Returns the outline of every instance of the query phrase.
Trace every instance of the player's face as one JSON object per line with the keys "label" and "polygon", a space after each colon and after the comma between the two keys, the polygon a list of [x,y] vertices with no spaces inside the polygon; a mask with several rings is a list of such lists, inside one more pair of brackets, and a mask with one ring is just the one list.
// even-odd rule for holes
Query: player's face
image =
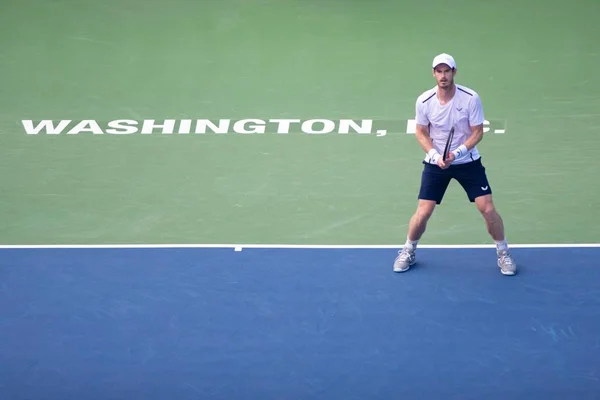
{"label": "player's face", "polygon": [[433,71],[433,75],[436,79],[437,83],[440,88],[450,88],[453,83],[453,79],[455,75],[456,71],[452,69],[448,66],[444,64],[439,64]]}

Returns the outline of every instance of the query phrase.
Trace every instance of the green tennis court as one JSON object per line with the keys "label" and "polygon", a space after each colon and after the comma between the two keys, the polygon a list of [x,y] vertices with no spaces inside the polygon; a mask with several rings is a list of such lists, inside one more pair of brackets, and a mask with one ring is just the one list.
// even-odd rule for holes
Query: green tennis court
{"label": "green tennis court", "polygon": [[[403,128],[414,117],[415,96],[435,84],[429,66],[433,55],[443,51],[453,54],[458,64],[457,81],[479,91],[491,129],[479,146],[511,243],[598,243],[600,232],[595,216],[599,206],[598,166],[600,89],[594,76],[600,57],[597,47],[600,31],[596,21],[600,6],[595,0],[570,3],[559,1],[428,2],[364,1],[51,1],[4,1],[0,15],[0,55],[2,95],[0,99],[2,217],[0,241],[4,244],[185,243],[384,244],[403,243],[408,218],[415,208],[422,153],[413,135],[400,132],[385,135],[274,133],[260,134],[119,135],[84,133],[69,135],[27,134],[21,121],[62,120],[96,120],[104,130],[111,120],[220,119],[371,119]],[[483,222],[458,185],[452,185],[443,205],[434,216],[423,243],[489,243]]]}

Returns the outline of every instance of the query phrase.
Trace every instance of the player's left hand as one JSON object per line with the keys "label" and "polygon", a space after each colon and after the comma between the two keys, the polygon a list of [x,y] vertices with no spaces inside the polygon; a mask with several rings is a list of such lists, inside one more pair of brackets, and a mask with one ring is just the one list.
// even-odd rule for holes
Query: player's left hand
{"label": "player's left hand", "polygon": [[456,159],[455,154],[453,152],[449,152],[449,153],[445,161],[445,163],[449,165],[450,164]]}

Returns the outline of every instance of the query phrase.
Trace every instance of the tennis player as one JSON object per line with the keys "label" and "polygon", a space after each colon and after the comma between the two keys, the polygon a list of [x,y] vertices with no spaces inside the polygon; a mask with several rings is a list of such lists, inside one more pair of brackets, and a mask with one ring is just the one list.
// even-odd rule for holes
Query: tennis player
{"label": "tennis player", "polygon": [[[482,140],[483,134],[484,113],[479,95],[474,90],[454,83],[457,70],[454,58],[446,53],[435,56],[432,66],[437,85],[421,94],[416,100],[416,138],[426,154],[424,160],[416,212],[410,219],[406,242],[395,260],[393,267],[395,272],[406,272],[416,261],[416,251],[418,243],[425,231],[427,223],[437,205],[441,203],[450,181],[454,179],[463,187],[470,202],[474,203],[484,218],[488,232],[496,243],[497,264],[503,275],[514,275],[517,269],[505,237],[503,220],[495,208],[492,198],[492,191],[476,145]],[[442,157],[451,128],[456,128],[447,158]]]}

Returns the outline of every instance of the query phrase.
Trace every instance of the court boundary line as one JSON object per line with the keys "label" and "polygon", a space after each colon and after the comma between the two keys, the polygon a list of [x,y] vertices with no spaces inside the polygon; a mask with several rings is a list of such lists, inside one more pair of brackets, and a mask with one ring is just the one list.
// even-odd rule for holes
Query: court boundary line
{"label": "court boundary line", "polygon": [[[180,248],[233,249],[239,251],[242,249],[400,249],[404,244],[388,245],[339,245],[283,244],[31,244],[29,245],[0,245],[0,249],[161,249],[159,248],[172,249]],[[600,248],[600,243],[548,243],[546,244],[509,244],[510,248]],[[417,247],[423,249],[476,249],[495,248],[495,244],[422,244]]]}

